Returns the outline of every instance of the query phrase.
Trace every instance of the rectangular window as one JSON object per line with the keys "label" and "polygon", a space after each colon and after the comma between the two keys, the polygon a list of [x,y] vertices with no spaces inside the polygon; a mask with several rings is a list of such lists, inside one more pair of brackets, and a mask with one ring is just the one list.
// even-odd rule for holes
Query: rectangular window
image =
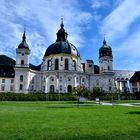
{"label": "rectangular window", "polygon": [[11,83],[14,83],[14,79],[11,79]]}
{"label": "rectangular window", "polygon": [[92,64],[89,64],[89,67],[92,67]]}
{"label": "rectangular window", "polygon": [[62,85],[60,85],[60,91],[62,91]]}
{"label": "rectangular window", "polygon": [[21,60],[21,65],[24,65],[24,60]]}
{"label": "rectangular window", "polygon": [[1,91],[5,91],[5,86],[3,84],[1,87]]}
{"label": "rectangular window", "polygon": [[43,91],[45,91],[45,86],[43,86]]}
{"label": "rectangular window", "polygon": [[23,75],[20,75],[20,82],[23,82]]}
{"label": "rectangular window", "polygon": [[10,87],[10,91],[14,91],[14,86],[12,84]]}
{"label": "rectangular window", "polygon": [[23,85],[21,84],[20,83],[19,90],[23,90]]}
{"label": "rectangular window", "polygon": [[2,79],[2,83],[5,83],[5,79]]}

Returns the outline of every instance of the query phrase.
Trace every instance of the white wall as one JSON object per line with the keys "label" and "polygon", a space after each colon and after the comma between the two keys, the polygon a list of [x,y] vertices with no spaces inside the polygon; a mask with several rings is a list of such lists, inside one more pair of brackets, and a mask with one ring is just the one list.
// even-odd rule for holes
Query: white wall
{"label": "white wall", "polygon": [[[11,87],[12,85],[13,89],[14,90],[14,78],[12,78],[0,77],[0,92],[13,92],[15,91],[12,91],[11,91]],[[5,79],[5,82],[3,83],[2,84],[2,79]],[[4,91],[2,91],[2,86],[4,86]],[[11,80],[13,80],[13,83],[11,83]]]}
{"label": "white wall", "polygon": [[[61,55],[52,55],[48,57],[44,58],[44,60],[42,64],[42,71],[51,70],[55,70],[55,59],[58,59],[59,61],[59,70],[65,70],[65,59],[68,59],[69,63],[69,70],[75,70],[74,63],[75,60],[76,64],[76,71],[83,71],[82,68],[80,60],[80,58],[76,57],[69,55],[71,56],[67,55],[63,55],[63,53],[61,57]],[[50,59],[50,66],[48,69],[48,62]]]}

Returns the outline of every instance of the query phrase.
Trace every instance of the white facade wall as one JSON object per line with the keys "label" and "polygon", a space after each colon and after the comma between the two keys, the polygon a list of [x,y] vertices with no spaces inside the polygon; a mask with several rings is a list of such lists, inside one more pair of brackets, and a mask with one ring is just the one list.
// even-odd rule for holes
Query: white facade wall
{"label": "white facade wall", "polygon": [[[63,55],[53,55],[46,58],[44,58],[44,60],[42,64],[42,71],[47,70],[55,70],[55,60],[58,59],[59,61],[59,65],[58,70],[65,70],[65,59],[68,59],[69,67],[68,65],[68,70],[71,70],[82,71],[82,66],[80,62],[80,59],[70,55],[66,55],[62,54]],[[76,62],[76,66],[75,64]],[[48,66],[49,64],[49,68]]]}
{"label": "white facade wall", "polygon": [[30,70],[29,73],[29,77],[28,78],[29,84],[28,91],[32,92],[39,91],[41,92],[42,89],[41,88],[42,82],[42,78],[41,80],[42,76],[41,72],[36,71],[32,70]]}
{"label": "white facade wall", "polygon": [[[22,48],[19,49],[18,47],[16,50],[16,67],[29,67],[29,58],[30,50],[25,48],[20,49]],[[24,62],[24,64],[21,64],[22,59]]]}
{"label": "white facade wall", "polygon": [[75,87],[84,85],[85,86],[88,88],[88,83],[87,76],[83,74],[76,72],[77,73],[61,71],[59,72],[51,72],[44,74],[43,78],[44,76],[43,84],[44,90],[46,93],[51,91],[50,88],[52,84],[54,87],[54,92],[68,92],[68,86],[71,86],[72,90]]}
{"label": "white facade wall", "polygon": [[97,87],[101,88],[106,91],[114,91],[115,90],[114,79],[114,74],[112,73],[111,75],[103,74],[99,74],[91,75],[90,78],[90,89],[94,88],[92,87]]}
{"label": "white facade wall", "polygon": [[[41,87],[42,81],[41,82],[42,75],[41,77],[41,72],[30,70],[32,69],[26,68],[15,68],[15,92],[22,92],[20,93],[24,92],[25,93],[37,91],[42,91]],[[20,85],[23,85],[23,89],[21,91],[20,89]],[[21,74],[23,77],[23,82],[20,78]]]}
{"label": "white facade wall", "polygon": [[114,70],[115,75],[114,76],[116,89],[117,89],[123,92],[126,91],[132,93],[132,88],[129,81],[131,77],[132,77],[135,72],[135,71],[121,70]]}
{"label": "white facade wall", "polygon": [[113,69],[113,63],[112,65],[113,61],[112,57],[108,56],[104,56],[102,57],[101,57],[99,61],[100,65],[100,72],[106,72],[114,70]]}
{"label": "white facade wall", "polygon": [[0,77],[0,92],[14,92],[14,78],[12,78]]}
{"label": "white facade wall", "polygon": [[[29,69],[27,68],[15,68],[15,92],[19,92],[23,93],[21,92],[28,93],[30,81],[29,80]],[[23,88],[21,89],[20,90],[20,86],[21,84]],[[21,76],[23,76],[23,80],[20,79]]]}

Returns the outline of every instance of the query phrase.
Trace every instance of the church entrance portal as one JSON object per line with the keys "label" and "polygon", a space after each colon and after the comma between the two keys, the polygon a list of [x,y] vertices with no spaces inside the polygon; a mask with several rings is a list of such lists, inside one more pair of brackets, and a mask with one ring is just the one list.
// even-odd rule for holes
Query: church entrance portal
{"label": "church entrance portal", "polygon": [[50,87],[50,91],[52,94],[55,90],[54,85],[51,85]]}
{"label": "church entrance portal", "polygon": [[68,85],[67,90],[67,92],[71,93],[72,91],[72,86],[70,85]]}

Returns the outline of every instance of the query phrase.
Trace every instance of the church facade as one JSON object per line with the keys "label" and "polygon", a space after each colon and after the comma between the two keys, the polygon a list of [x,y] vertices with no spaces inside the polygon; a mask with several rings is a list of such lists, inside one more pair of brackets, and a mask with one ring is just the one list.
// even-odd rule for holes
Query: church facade
{"label": "church facade", "polygon": [[56,41],[47,48],[45,53],[43,59],[42,63],[38,66],[31,65],[29,62],[29,57],[31,51],[26,41],[25,30],[22,38],[22,42],[18,46],[16,50],[16,61],[12,63],[4,65],[0,65],[0,92],[14,92],[18,93],[41,92],[46,92],[44,93],[53,92],[61,93],[66,92],[71,92],[74,87],[80,86],[84,86],[89,89],[91,89],[94,87],[99,87],[107,91],[113,91],[117,89],[121,90],[123,92],[127,91],[131,93],[131,86],[129,82],[130,79],[134,73],[134,71],[114,70],[113,67],[113,58],[112,49],[107,43],[105,39],[104,40],[102,46],[99,50],[99,66],[94,64],[93,60],[88,60],[84,63],[81,62],[80,54],[75,46],[68,41],[68,35],[64,28],[63,20],[57,33],[57,37]]}

